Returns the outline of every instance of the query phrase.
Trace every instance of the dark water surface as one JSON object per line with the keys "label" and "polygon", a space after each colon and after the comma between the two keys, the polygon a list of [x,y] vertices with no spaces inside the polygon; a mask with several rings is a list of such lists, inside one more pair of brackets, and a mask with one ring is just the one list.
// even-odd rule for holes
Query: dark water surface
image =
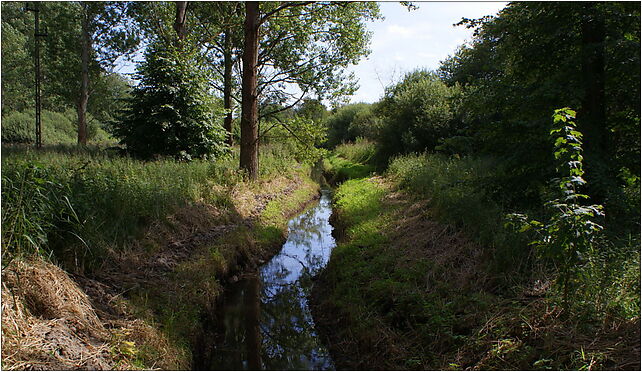
{"label": "dark water surface", "polygon": [[220,338],[215,341],[206,368],[216,370],[327,370],[335,368],[327,350],[322,344],[316,333],[307,298],[309,294],[313,277],[326,265],[335,244],[329,219],[331,212],[329,191],[324,190],[318,204],[290,221],[288,238],[281,251],[259,269],[258,275],[249,276],[230,286],[223,298],[217,318],[217,332]]}

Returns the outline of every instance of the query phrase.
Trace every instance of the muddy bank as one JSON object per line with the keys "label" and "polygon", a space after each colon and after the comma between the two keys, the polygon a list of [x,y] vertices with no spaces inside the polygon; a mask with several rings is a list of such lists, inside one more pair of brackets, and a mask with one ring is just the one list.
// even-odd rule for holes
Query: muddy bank
{"label": "muddy bank", "polygon": [[[101,267],[90,274],[71,274],[39,259],[16,261],[3,270],[2,307],[3,369],[137,369],[141,368],[190,369],[192,362],[192,350],[197,344],[204,315],[211,313],[226,283],[237,281],[242,273],[253,270],[277,252],[284,240],[287,220],[319,197],[318,185],[306,176],[298,174],[252,184],[234,185],[229,191],[229,203],[225,205],[209,205],[206,201],[180,209],[166,219],[152,223],[143,238],[132,243],[128,249],[111,252]],[[52,277],[56,280],[38,281],[39,277]]]}

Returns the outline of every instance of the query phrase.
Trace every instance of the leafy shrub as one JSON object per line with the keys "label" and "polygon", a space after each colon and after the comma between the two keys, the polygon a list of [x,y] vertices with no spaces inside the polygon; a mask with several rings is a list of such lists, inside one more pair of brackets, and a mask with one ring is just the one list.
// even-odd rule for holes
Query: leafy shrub
{"label": "leafy shrub", "polygon": [[2,118],[2,143],[30,143],[35,140],[34,117],[24,112],[14,112]]}
{"label": "leafy shrub", "polygon": [[200,66],[201,61],[198,52],[164,45],[159,42],[147,48],[145,61],[140,64],[138,76],[140,83],[134,90],[128,107],[123,114],[122,120],[113,123],[113,132],[133,155],[143,158],[149,158],[158,155],[187,159],[222,155],[228,150],[225,144],[225,131],[222,127],[222,110],[217,110],[212,96],[209,92],[208,75]]}
{"label": "leafy shrub", "polygon": [[372,105],[364,103],[359,103],[342,106],[326,120],[326,125],[328,129],[328,135],[327,146],[334,147],[342,143],[355,141],[359,137],[371,139],[375,138],[380,125],[380,121],[375,112]]}
{"label": "leafy shrub", "polygon": [[571,291],[581,285],[580,276],[584,265],[588,263],[588,255],[592,254],[596,244],[596,236],[603,228],[593,221],[595,217],[603,215],[601,205],[581,205],[580,200],[590,198],[586,195],[579,193],[579,188],[587,184],[583,177],[582,134],[576,130],[575,120],[575,111],[568,108],[555,110],[553,117],[553,128],[550,133],[553,137],[555,150],[554,154],[559,163],[557,169],[563,177],[552,181],[557,185],[559,198],[547,201],[546,205],[550,212],[549,220],[544,223],[534,220],[529,220],[527,216],[520,214],[512,214],[508,217],[520,224],[522,232],[533,229],[538,237],[531,243],[538,248],[543,257],[551,259],[557,265],[559,277],[557,283],[563,291],[564,301],[568,300]]}
{"label": "leafy shrub", "polygon": [[419,70],[407,74],[402,82],[388,89],[380,104],[379,108],[384,118],[384,124],[381,129],[379,137],[381,148],[381,153],[385,159],[400,153],[431,151],[445,138],[455,135],[458,128],[455,118],[456,103],[459,95],[459,86],[448,87],[434,74],[424,70]]}

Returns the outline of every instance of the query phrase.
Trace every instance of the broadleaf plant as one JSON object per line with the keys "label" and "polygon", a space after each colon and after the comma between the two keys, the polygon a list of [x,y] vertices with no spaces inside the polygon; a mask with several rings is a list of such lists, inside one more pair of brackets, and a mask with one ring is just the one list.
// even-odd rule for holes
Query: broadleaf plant
{"label": "broadleaf plant", "polygon": [[507,216],[510,224],[519,226],[519,232],[534,231],[536,238],[530,243],[537,248],[541,256],[552,260],[559,270],[556,283],[563,293],[564,298],[567,302],[569,292],[580,285],[582,268],[589,263],[588,256],[595,247],[595,239],[603,227],[595,222],[595,218],[603,215],[603,205],[581,205],[581,201],[590,198],[578,190],[587,184],[583,177],[582,133],[576,129],[575,118],[576,112],[569,108],[554,110],[553,127],[550,134],[554,144],[554,156],[557,162],[556,170],[562,177],[552,180],[557,189],[558,197],[545,203],[549,216],[548,221],[542,222],[534,220],[523,214],[514,213]]}

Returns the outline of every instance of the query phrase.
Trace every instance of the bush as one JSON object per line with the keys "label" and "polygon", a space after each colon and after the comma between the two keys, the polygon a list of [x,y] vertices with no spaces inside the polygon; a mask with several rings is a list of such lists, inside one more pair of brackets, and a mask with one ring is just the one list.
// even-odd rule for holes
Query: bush
{"label": "bush", "polygon": [[[69,144],[75,144],[77,141],[77,115],[74,109],[70,108],[62,112],[56,112],[45,110],[41,112],[42,142],[46,145]],[[2,143],[35,143],[35,114],[33,110],[22,112],[13,112],[2,117]],[[92,142],[97,142],[108,143],[114,140],[101,128],[101,124],[96,121],[92,116],[88,114],[88,139]]]}
{"label": "bush", "polygon": [[327,147],[334,147],[342,143],[355,141],[359,137],[371,139],[375,139],[380,124],[380,120],[375,113],[372,105],[364,103],[357,103],[344,106],[340,108],[326,120],[326,125],[328,129],[328,134]]}
{"label": "bush", "polygon": [[35,140],[34,117],[24,112],[14,112],[2,118],[2,143],[31,143]]}
{"label": "bush", "polygon": [[223,111],[217,110],[212,96],[209,91],[208,74],[200,67],[201,61],[198,52],[163,45],[159,42],[147,48],[145,61],[140,64],[138,76],[140,83],[133,91],[128,107],[123,114],[122,120],[113,123],[113,132],[133,155],[143,158],[151,158],[156,155],[169,156],[185,159],[198,158],[205,158],[225,153],[228,149],[225,143],[225,131],[221,126]]}
{"label": "bush", "polygon": [[432,151],[443,139],[457,134],[458,123],[455,119],[456,104],[459,96],[459,86],[449,87],[439,80],[435,74],[423,70],[419,70],[407,74],[402,82],[388,89],[378,108],[384,117],[384,123],[379,134],[382,155],[386,159],[400,153]]}

